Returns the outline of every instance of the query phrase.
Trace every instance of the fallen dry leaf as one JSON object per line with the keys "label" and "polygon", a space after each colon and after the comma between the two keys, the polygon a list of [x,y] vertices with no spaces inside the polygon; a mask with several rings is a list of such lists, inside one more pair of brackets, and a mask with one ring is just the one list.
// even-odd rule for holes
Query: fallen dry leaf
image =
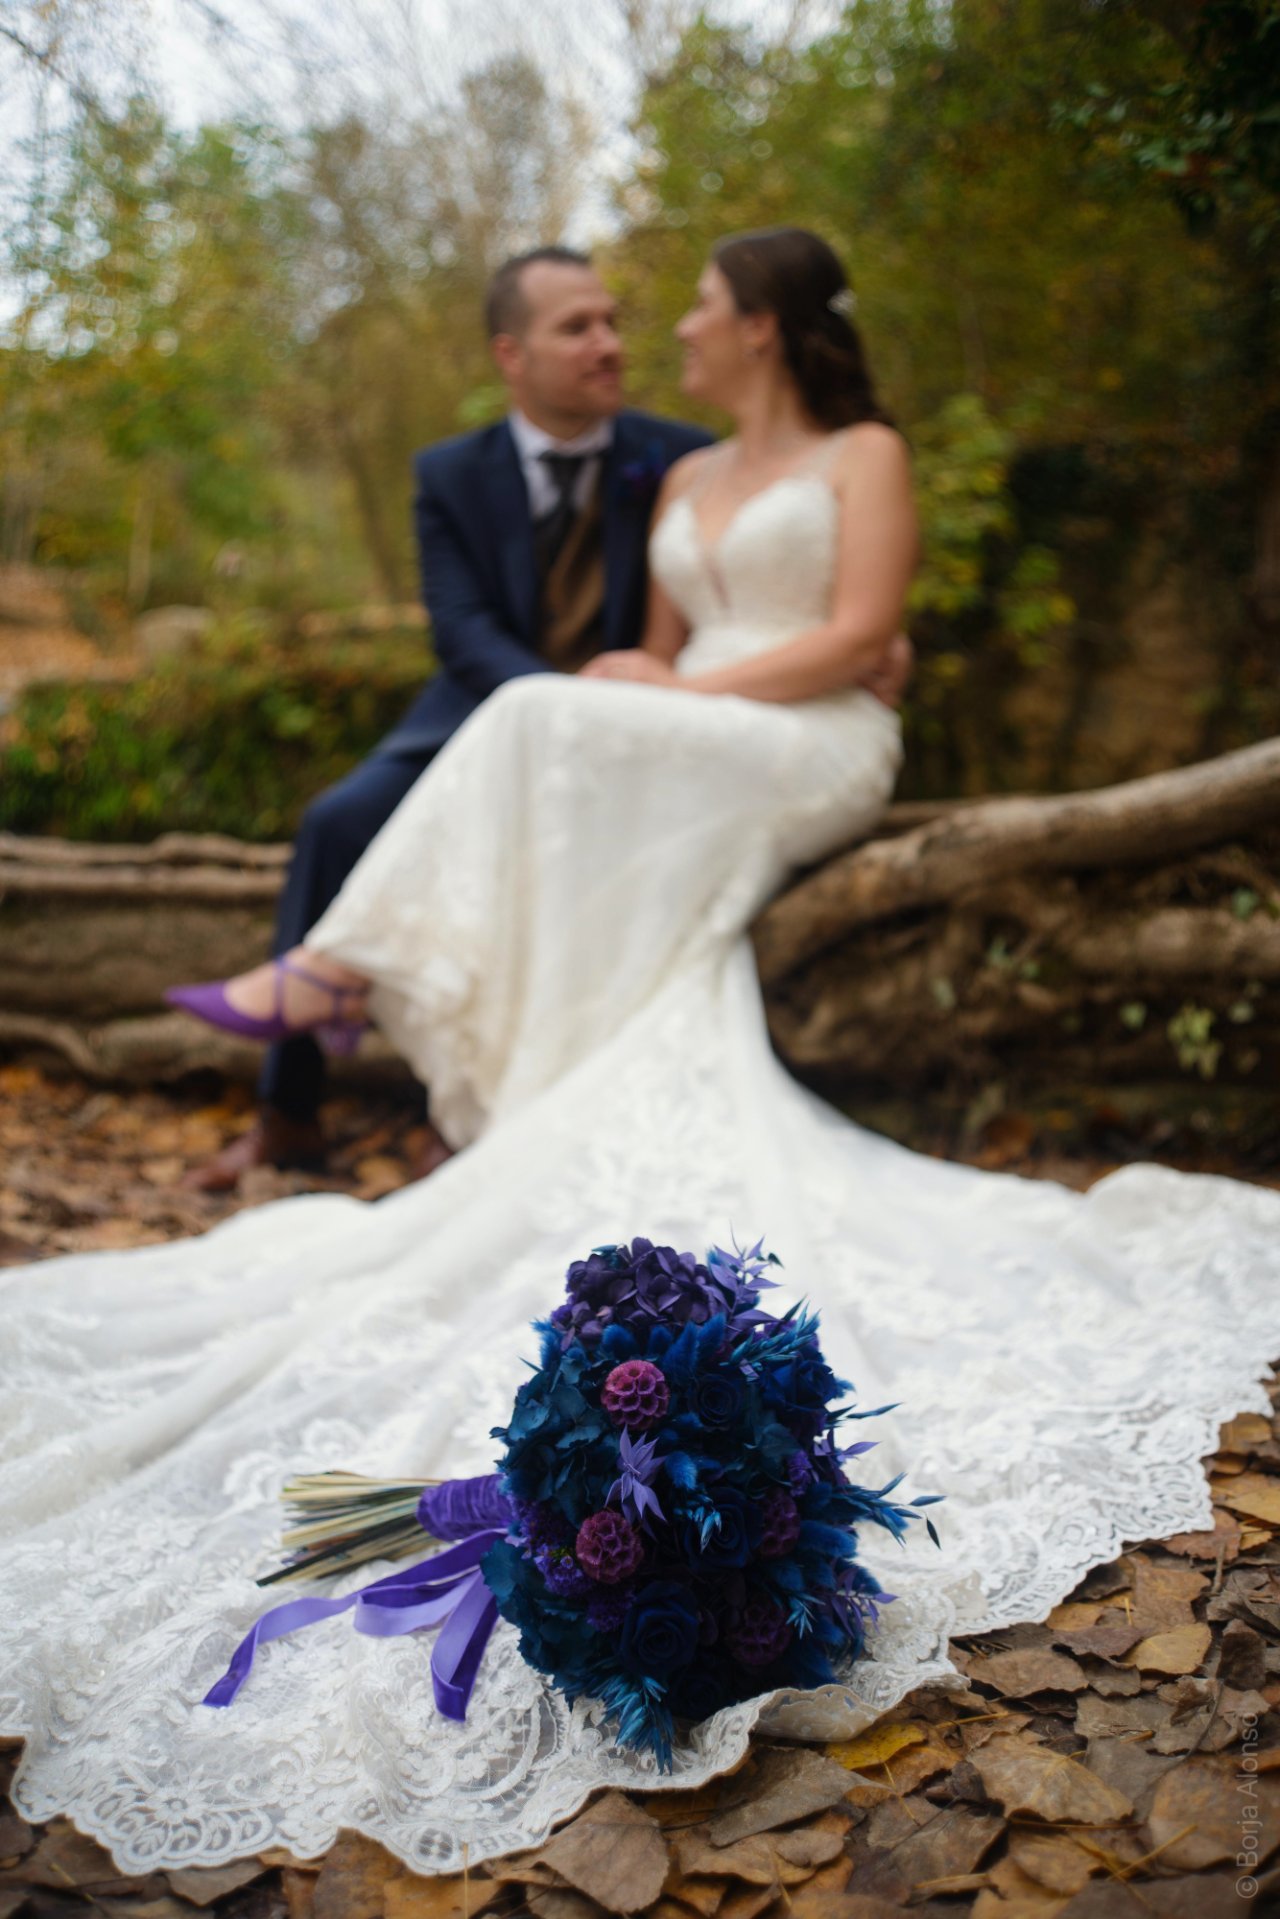
{"label": "fallen dry leaf", "polygon": [[889,1760],[904,1747],[922,1742],[927,1737],[922,1727],[898,1722],[881,1722],[854,1740],[826,1746],[826,1754],[850,1770],[861,1772]]}
{"label": "fallen dry leaf", "polygon": [[664,1897],[680,1901],[686,1913],[690,1911],[700,1919],[712,1919],[729,1888],[729,1881],[722,1877],[718,1878],[695,1876],[686,1877],[673,1865],[664,1884]]}
{"label": "fallen dry leaf", "polygon": [[964,1807],[939,1810],[925,1825],[910,1833],[885,1852],[872,1851],[858,1861],[848,1887],[851,1892],[869,1892],[881,1897],[905,1899],[922,1883],[972,1873],[1005,1829],[1005,1820],[997,1814],[977,1814]]}
{"label": "fallen dry leaf", "polygon": [[620,1792],[609,1791],[551,1837],[535,1856],[574,1887],[611,1911],[630,1914],[652,1903],[661,1893],[668,1869],[667,1851],[659,1825],[647,1812]]}
{"label": "fallen dry leaf", "polygon": [[1216,1471],[1210,1482],[1215,1499],[1233,1511],[1247,1513],[1252,1517],[1266,1520],[1270,1524],[1280,1524],[1280,1501],[1276,1498],[1280,1485],[1275,1478],[1263,1472],[1246,1471],[1234,1476],[1220,1477]]}
{"label": "fallen dry leaf", "polygon": [[1061,1631],[1078,1632],[1096,1624],[1103,1610],[1101,1602],[1085,1602],[1065,1601],[1054,1607],[1047,1617],[1046,1625],[1054,1630],[1055,1638]]}
{"label": "fallen dry leaf", "polygon": [[851,1894],[842,1887],[811,1882],[787,1895],[786,1919],[900,1919],[901,1906],[873,1895]]}
{"label": "fallen dry leaf", "polygon": [[729,1891],[720,1908],[716,1919],[754,1919],[774,1906],[779,1896],[777,1887],[742,1887]]}
{"label": "fallen dry leaf", "polygon": [[385,1887],[382,1919],[477,1919],[495,1899],[501,1896],[501,1886],[472,1875],[457,1874],[443,1877],[406,1876],[389,1881]]}
{"label": "fallen dry leaf", "polygon": [[390,1881],[401,1878],[406,1870],[400,1862],[375,1842],[359,1834],[343,1832],[324,1859],[319,1875],[310,1884],[310,1904],[308,1909],[313,1919],[382,1919],[386,1887]]}
{"label": "fallen dry leaf", "polygon": [[1148,1635],[1169,1631],[1194,1622],[1193,1602],[1203,1593],[1208,1583],[1207,1576],[1191,1568],[1157,1563],[1141,1552],[1127,1556],[1134,1576],[1128,1606],[1119,1608],[1127,1622],[1131,1620]]}
{"label": "fallen dry leaf", "polygon": [[541,1888],[528,1893],[528,1908],[540,1919],[599,1919],[600,1908],[594,1901],[582,1894],[569,1888]]}
{"label": "fallen dry leaf", "polygon": [[1080,1691],[1088,1684],[1084,1672],[1074,1658],[1047,1647],[1042,1649],[1012,1650],[970,1660],[969,1676],[975,1683],[992,1686],[1006,1697],[1023,1698],[1042,1691]]}
{"label": "fallen dry leaf", "polygon": [[1241,1528],[1231,1514],[1219,1507],[1215,1507],[1213,1530],[1171,1536],[1163,1542],[1165,1549],[1190,1558],[1216,1561],[1220,1554],[1225,1564],[1230,1564],[1237,1556],[1241,1547]]}
{"label": "fallen dry leaf", "polygon": [[199,1908],[208,1907],[227,1894],[262,1877],[267,1868],[260,1859],[237,1861],[222,1867],[191,1868],[166,1871],[165,1876],[172,1891],[182,1899]]}
{"label": "fallen dry leaf", "polygon": [[1085,1825],[1114,1825],[1133,1812],[1130,1800],[1071,1758],[1046,1749],[1029,1735],[1022,1732],[994,1739],[973,1753],[972,1760],[990,1797],[1002,1805],[1007,1813],[1032,1813],[1049,1823],[1068,1822]]}
{"label": "fallen dry leaf", "polygon": [[[678,1872],[684,1875],[721,1875],[755,1885],[774,1885],[779,1883],[778,1859],[773,1846],[764,1834],[747,1836],[722,1847],[712,1846],[706,1826],[676,1835],[671,1849]],[[674,1890],[669,1880],[666,1889]]]}
{"label": "fallen dry leaf", "polygon": [[1091,1834],[1020,1828],[1010,1831],[1008,1856],[1024,1875],[1054,1894],[1069,1895],[1081,1889],[1103,1866],[1097,1852],[1084,1843],[1092,1838]]}
{"label": "fallen dry leaf", "polygon": [[848,1792],[850,1781],[845,1768],[817,1752],[802,1748],[770,1748],[759,1755],[755,1768],[739,1776],[734,1785],[742,1792],[742,1802],[714,1816],[708,1828],[712,1844],[719,1846],[790,1823],[838,1804]]}
{"label": "fallen dry leaf", "polygon": [[960,1755],[929,1737],[922,1743],[904,1747],[890,1759],[852,1780],[845,1801],[854,1808],[873,1808],[889,1796],[897,1797],[913,1792],[924,1783],[952,1770],[959,1763]]}
{"label": "fallen dry leaf", "polygon": [[1180,1675],[1194,1673],[1203,1664],[1212,1643],[1212,1633],[1208,1625],[1192,1623],[1150,1636],[1139,1643],[1128,1657],[1128,1663],[1142,1671]]}
{"label": "fallen dry leaf", "polygon": [[1051,1919],[1066,1909],[1066,1897],[1051,1891],[1023,1872],[1011,1857],[998,1862],[987,1875],[988,1889],[979,1893],[971,1910],[970,1919]]}
{"label": "fallen dry leaf", "polygon": [[1255,1446],[1267,1444],[1273,1436],[1271,1420],[1255,1411],[1238,1414],[1223,1425],[1220,1431],[1218,1449],[1219,1453],[1249,1453]]}
{"label": "fallen dry leaf", "polygon": [[[1158,1785],[1147,1821],[1152,1847],[1159,1847],[1162,1866],[1194,1871],[1233,1857],[1242,1848],[1243,1810],[1257,1810],[1256,1851],[1259,1861],[1265,1861],[1280,1843],[1280,1778],[1273,1774],[1241,1774],[1238,1763],[1228,1758],[1193,1758],[1177,1766]],[[1242,1780],[1250,1781],[1245,1791],[1240,1790]]]}
{"label": "fallen dry leaf", "polygon": [[812,1870],[827,1864],[843,1854],[851,1822],[847,1814],[832,1810],[810,1824],[772,1835],[772,1843],[780,1858],[791,1864]]}

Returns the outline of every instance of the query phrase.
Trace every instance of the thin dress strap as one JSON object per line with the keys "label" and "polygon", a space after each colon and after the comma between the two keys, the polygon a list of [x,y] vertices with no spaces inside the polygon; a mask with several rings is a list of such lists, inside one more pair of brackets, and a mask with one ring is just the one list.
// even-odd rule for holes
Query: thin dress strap
{"label": "thin dress strap", "polygon": [[826,435],[814,453],[795,470],[801,473],[812,473],[823,478],[828,477],[851,429],[845,426]]}
{"label": "thin dress strap", "polygon": [[701,497],[714,474],[723,464],[733,445],[734,441],[724,441],[710,449],[689,484],[684,490],[682,497],[692,503]]}

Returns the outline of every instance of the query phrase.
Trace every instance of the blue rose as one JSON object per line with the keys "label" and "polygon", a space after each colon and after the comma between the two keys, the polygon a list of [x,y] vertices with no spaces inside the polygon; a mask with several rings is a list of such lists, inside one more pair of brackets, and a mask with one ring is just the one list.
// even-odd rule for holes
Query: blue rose
{"label": "blue rose", "polygon": [[745,1389],[741,1378],[731,1373],[713,1372],[701,1376],[696,1380],[691,1397],[693,1410],[707,1428],[724,1428],[733,1424],[741,1414],[745,1398]]}
{"label": "blue rose", "polygon": [[827,1402],[838,1395],[839,1384],[814,1343],[811,1350],[801,1350],[783,1363],[773,1362],[763,1368],[761,1381],[765,1403],[777,1411],[792,1430],[807,1437],[821,1429]]}
{"label": "blue rose", "polygon": [[676,1581],[651,1581],[640,1589],[622,1627],[619,1652],[623,1664],[635,1673],[662,1679],[689,1666],[698,1649],[699,1623],[698,1608],[688,1588]]}
{"label": "blue rose", "polygon": [[677,1677],[672,1686],[669,1703],[674,1716],[697,1723],[704,1720],[739,1697],[740,1690],[731,1667],[723,1660],[714,1656],[700,1658]]}
{"label": "blue rose", "polygon": [[700,1523],[689,1522],[686,1537],[690,1560],[700,1569],[708,1567],[737,1568],[745,1565],[759,1541],[761,1532],[761,1515],[757,1504],[731,1486],[709,1488],[708,1495],[718,1515],[719,1524],[702,1543]]}

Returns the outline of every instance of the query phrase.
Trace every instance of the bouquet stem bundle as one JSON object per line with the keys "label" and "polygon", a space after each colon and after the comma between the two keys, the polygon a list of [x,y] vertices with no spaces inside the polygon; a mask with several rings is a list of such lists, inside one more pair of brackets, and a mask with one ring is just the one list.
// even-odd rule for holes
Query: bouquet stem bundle
{"label": "bouquet stem bundle", "polygon": [[435,1542],[425,1534],[418,1510],[424,1491],[441,1480],[380,1480],[348,1471],[336,1470],[298,1476],[285,1484],[280,1495],[288,1508],[283,1539],[287,1563],[255,1581],[261,1588],[343,1572],[374,1560],[399,1558],[424,1551]]}

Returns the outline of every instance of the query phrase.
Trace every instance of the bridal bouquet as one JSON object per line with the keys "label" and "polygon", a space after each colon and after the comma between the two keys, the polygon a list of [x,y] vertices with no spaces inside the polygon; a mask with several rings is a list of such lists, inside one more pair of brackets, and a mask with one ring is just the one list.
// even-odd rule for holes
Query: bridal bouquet
{"label": "bridal bouquet", "polygon": [[301,1599],[269,1612],[250,1633],[206,1703],[229,1704],[262,1642],[334,1612],[354,1608],[358,1629],[385,1634],[442,1626],[431,1658],[437,1704],[461,1719],[497,1614],[519,1628],[521,1654],[569,1699],[598,1698],[616,1722],[621,1743],[652,1751],[667,1769],[677,1720],[700,1721],[726,1705],[781,1687],[813,1687],[833,1680],[835,1660],[857,1656],[889,1595],[857,1561],[858,1525],[873,1522],[899,1538],[933,1495],[899,1506],[889,1499],[899,1479],[873,1490],[850,1480],[843,1466],[875,1443],[837,1444],[840,1424],[893,1410],[854,1411],[820,1351],[817,1317],[796,1306],[776,1318],[758,1305],[774,1256],[713,1248],[705,1262],[642,1239],[602,1248],[569,1267],[566,1300],[534,1328],[542,1338],[540,1365],[519,1388],[508,1424],[493,1431],[505,1447],[495,1475],[440,1484],[367,1482],[346,1474],[313,1475],[285,1489],[299,1510],[291,1564],[262,1583],[338,1569],[437,1539],[458,1542],[418,1565],[340,1599]]}

